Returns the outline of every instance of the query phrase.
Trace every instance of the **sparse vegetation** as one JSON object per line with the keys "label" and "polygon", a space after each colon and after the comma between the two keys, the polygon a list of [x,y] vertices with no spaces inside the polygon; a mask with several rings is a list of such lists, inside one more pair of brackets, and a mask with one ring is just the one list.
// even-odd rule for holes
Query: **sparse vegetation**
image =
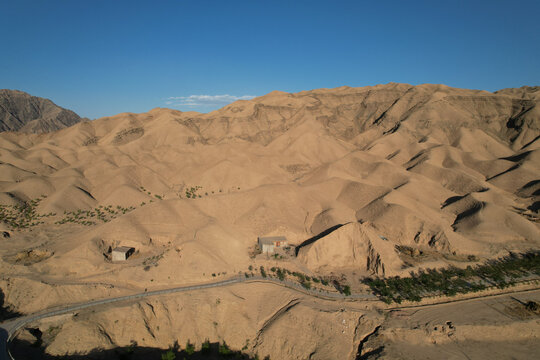
{"label": "sparse vegetation", "polygon": [[143,261],[142,265],[144,266],[144,270],[147,271],[149,271],[151,267],[152,266],[157,267],[160,259],[161,261],[162,257],[163,259],[164,253],[160,253],[162,254],[155,255],[147,258]]}
{"label": "sparse vegetation", "polygon": [[[159,200],[163,200],[165,199],[165,195],[163,194],[154,194],[150,191],[145,188],[144,186],[140,186],[139,189],[142,192],[146,194]],[[145,205],[145,202],[143,202],[142,201],[141,206]],[[152,199],[148,202],[152,202],[154,200]]]}
{"label": "sparse vegetation", "polygon": [[[228,344],[224,341],[217,343],[211,343],[207,338],[201,345],[202,346],[198,352],[195,347],[188,339],[184,350],[181,349],[177,342],[165,352],[161,352],[161,359],[169,360],[194,358],[199,359],[205,358],[218,359],[229,358],[250,360],[251,359],[258,359],[258,356],[253,357],[243,352],[247,350],[249,346],[249,339],[247,339],[241,351],[231,349]],[[137,352],[137,347],[131,348],[124,348],[122,354],[126,354],[126,360]],[[265,359],[269,359],[269,357],[265,357]]]}
{"label": "sparse vegetation", "polygon": [[[90,210],[83,210],[79,209],[74,211],[64,211],[64,217],[60,220],[56,221],[55,224],[62,225],[62,224],[71,223],[89,226],[95,225],[99,222],[106,223],[120,216],[129,213],[137,208],[133,206],[125,207],[118,205],[115,206],[111,205],[101,205]],[[140,205],[143,206],[144,203]]]}
{"label": "sparse vegetation", "polygon": [[57,214],[52,212],[45,214],[40,214],[37,212],[37,208],[42,200],[47,197],[43,194],[41,197],[26,201],[19,205],[4,205],[0,204],[0,222],[4,223],[12,230],[17,230],[28,229],[44,223],[43,219],[49,217],[55,216]]}
{"label": "sparse vegetation", "polygon": [[383,279],[363,279],[365,283],[386,303],[400,303],[404,300],[413,301],[419,301],[424,297],[442,295],[450,296],[482,290],[489,286],[495,286],[499,288],[504,288],[515,284],[516,280],[525,278],[533,275],[540,276],[540,250],[519,255],[513,254],[503,258],[489,261],[482,265],[461,269],[454,267],[443,269],[429,269],[415,273],[411,271],[411,276],[406,278],[394,277]]}
{"label": "sparse vegetation", "polygon": [[137,128],[124,129],[118,132],[115,136],[113,140],[114,143],[119,143],[123,141],[124,139],[130,135],[132,136],[139,137],[143,135],[145,130],[141,127],[135,127]]}
{"label": "sparse vegetation", "polygon": [[186,187],[185,194],[186,198],[195,198],[200,197],[202,196],[198,194],[198,192],[201,188],[202,190],[202,186],[196,185],[198,186],[194,186],[187,188]]}

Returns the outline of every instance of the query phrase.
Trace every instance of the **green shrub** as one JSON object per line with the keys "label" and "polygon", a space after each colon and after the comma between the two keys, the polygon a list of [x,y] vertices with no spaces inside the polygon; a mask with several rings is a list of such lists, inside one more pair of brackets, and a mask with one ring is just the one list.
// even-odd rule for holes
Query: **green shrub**
{"label": "green shrub", "polygon": [[185,351],[187,355],[191,355],[195,353],[195,346],[189,340],[187,341]]}
{"label": "green shrub", "polygon": [[224,340],[223,343],[219,345],[219,351],[218,349],[219,354],[227,356],[229,356],[233,354],[233,352],[228,346]]}
{"label": "green shrub", "polygon": [[162,354],[161,359],[164,360],[174,360],[176,357],[173,350],[171,349],[169,349],[166,353]]}
{"label": "green shrub", "polygon": [[283,271],[282,270],[278,268],[276,273],[279,280],[282,281],[285,279],[285,275]]}
{"label": "green shrub", "polygon": [[207,353],[210,351],[210,343],[208,339],[207,339],[202,343],[201,348],[201,352],[206,354]]}

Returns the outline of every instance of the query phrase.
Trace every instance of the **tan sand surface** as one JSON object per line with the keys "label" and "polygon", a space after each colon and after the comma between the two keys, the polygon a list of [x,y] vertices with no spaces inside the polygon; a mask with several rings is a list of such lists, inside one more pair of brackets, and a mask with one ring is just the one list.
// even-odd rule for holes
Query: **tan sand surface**
{"label": "tan sand surface", "polygon": [[[315,276],[343,277],[356,290],[362,276],[403,275],[422,268],[472,265],[487,259],[539,248],[540,240],[540,122],[537,92],[532,88],[508,89],[495,93],[428,84],[416,86],[392,83],[373,87],[321,89],[292,94],[276,92],[250,100],[241,100],[207,114],[158,108],[142,114],[125,113],[78,124],[49,134],[0,133],[0,202],[8,217],[20,216],[18,207],[39,198],[34,211],[15,220],[4,218],[2,225],[12,236],[0,239],[0,283],[6,306],[25,314],[53,306],[139,291],[209,281],[248,271],[248,267],[277,266]],[[305,244],[285,257],[251,256],[258,236],[285,235],[293,246]],[[283,329],[279,326],[256,348],[277,358],[304,358],[308,345],[288,341],[281,352],[275,352]],[[120,245],[135,247],[136,253],[124,263],[111,263],[108,250]],[[297,321],[309,325],[315,310],[298,305],[291,314],[302,308]],[[348,333],[342,357],[353,358],[351,341],[356,335]],[[196,332],[185,330],[194,340],[210,335],[211,326]],[[65,350],[69,341],[58,339],[50,350],[57,354]],[[253,299],[250,318],[261,317],[259,300]],[[169,346],[172,336],[153,341],[152,346]],[[404,256],[395,246],[408,246],[411,256]],[[232,340],[235,346],[248,338],[247,333]],[[337,328],[321,329],[320,333],[336,335]],[[315,351],[325,358],[326,344]],[[12,224],[30,223],[25,229]],[[85,350],[101,342],[86,344]]]}

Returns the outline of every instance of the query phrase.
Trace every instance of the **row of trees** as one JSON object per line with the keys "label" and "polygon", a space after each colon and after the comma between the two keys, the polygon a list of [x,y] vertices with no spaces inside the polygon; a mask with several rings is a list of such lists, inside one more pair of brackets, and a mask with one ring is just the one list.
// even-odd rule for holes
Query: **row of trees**
{"label": "row of trees", "polygon": [[[263,278],[272,277],[277,277],[281,281],[283,281],[289,276],[293,277],[301,285],[306,289],[310,290],[312,287],[312,283],[319,284],[323,286],[330,286],[330,282],[326,279],[321,277],[310,276],[296,271],[291,271],[285,268],[273,267],[270,268],[270,273],[267,272],[263,265],[259,267],[260,274]],[[340,284],[337,280],[332,280],[332,286],[336,288],[339,292],[347,296],[351,296],[351,289],[349,285],[344,285]],[[253,272],[254,268],[251,264],[249,267],[249,271],[244,273],[246,279],[255,275]]]}
{"label": "row of trees", "polygon": [[488,261],[484,264],[473,267],[469,266],[464,269],[453,267],[442,269],[429,269],[425,271],[411,272],[408,278],[393,277],[380,279],[367,278],[363,280],[385,303],[400,303],[404,300],[413,301],[420,301],[423,297],[441,295],[452,296],[465,293],[480,291],[489,286],[494,286],[501,288],[514,285],[517,280],[533,276],[540,276],[540,251],[533,251],[523,254],[511,254],[503,258]]}

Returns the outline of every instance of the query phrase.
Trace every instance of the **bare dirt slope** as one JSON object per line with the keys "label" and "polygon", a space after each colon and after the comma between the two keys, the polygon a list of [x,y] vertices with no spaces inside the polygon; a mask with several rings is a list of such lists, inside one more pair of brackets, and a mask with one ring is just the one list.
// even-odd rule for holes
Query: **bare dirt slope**
{"label": "bare dirt slope", "polygon": [[435,358],[456,359],[527,359],[540,351],[539,333],[540,327],[539,312],[527,309],[526,304],[530,301],[540,301],[540,293],[536,291],[521,294],[500,296],[492,298],[408,309],[390,311],[384,322],[370,336],[365,338],[359,349],[360,359],[431,359]]}
{"label": "bare dirt slope", "polygon": [[[149,288],[194,283],[245,271],[250,265],[281,266],[311,274],[346,278],[354,289],[360,277],[375,275],[405,275],[414,269],[452,265],[467,266],[479,260],[539,248],[540,160],[540,123],[537,88],[506,89],[496,93],[434,85],[390,84],[371,87],[323,89],[294,93],[275,92],[247,101],[238,101],[208,114],[158,109],[142,114],[126,113],[77,124],[53,133],[40,135],[0,133],[0,198],[3,226],[11,237],[0,239],[0,286],[6,295],[5,302],[19,312],[31,312],[44,307]],[[284,235],[298,247],[298,256],[274,259],[249,257],[257,237],[263,235]],[[125,264],[115,264],[108,260],[109,249],[119,245],[134,246],[138,252]]]}
{"label": "bare dirt slope", "polygon": [[[527,308],[526,304],[531,301],[540,302],[540,291],[535,291],[405,309],[382,309],[377,306],[339,301],[316,300],[274,285],[264,284],[241,284],[228,288],[153,298],[138,303],[128,303],[53,317],[33,323],[20,333],[12,346],[14,358],[41,359],[44,353],[54,358],[72,354],[76,359],[88,356],[95,359],[126,358],[136,359],[159,358],[166,348],[178,344],[182,350],[188,341],[199,351],[203,342],[223,343],[255,358],[288,359],[422,359],[444,358],[449,359],[529,359],[539,352],[539,312]],[[153,358],[142,349],[152,349]],[[134,352],[129,350],[135,343],[138,348]]]}

